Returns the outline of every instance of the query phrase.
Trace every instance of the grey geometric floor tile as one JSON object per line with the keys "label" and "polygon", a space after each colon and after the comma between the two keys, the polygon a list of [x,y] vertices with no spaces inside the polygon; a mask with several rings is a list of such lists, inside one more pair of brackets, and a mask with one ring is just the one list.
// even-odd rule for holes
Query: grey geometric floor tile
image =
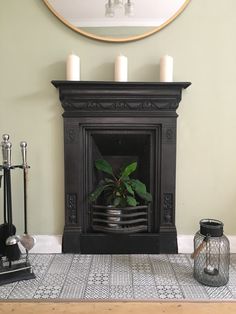
{"label": "grey geometric floor tile", "polygon": [[236,286],[236,268],[235,271],[233,267],[230,267],[229,274],[229,280],[228,285]]}
{"label": "grey geometric floor tile", "polygon": [[179,286],[177,285],[170,286],[166,285],[158,285],[156,286],[157,290],[158,296],[160,299],[172,299],[170,300],[177,299],[183,299],[183,295],[181,290]]}
{"label": "grey geometric floor tile", "polygon": [[173,268],[170,263],[166,262],[167,263],[162,262],[158,263],[159,262],[153,262],[151,258],[151,263],[154,275],[155,274],[168,274],[172,273],[174,276],[174,272]]}
{"label": "grey geometric floor tile", "polygon": [[193,286],[189,285],[185,285],[181,287],[183,292],[184,297],[188,300],[188,299],[205,300],[203,299],[207,300],[208,298],[208,296],[206,292],[205,287],[199,284],[200,285],[195,285]]}
{"label": "grey geometric floor tile", "polygon": [[64,283],[66,276],[66,274],[48,273],[47,273],[45,277],[43,277],[41,281],[41,285],[45,285],[43,286],[50,285],[58,285],[62,286]]}
{"label": "grey geometric floor tile", "polygon": [[109,299],[109,286],[107,285],[87,285],[84,296],[85,299]]}
{"label": "grey geometric floor tile", "polygon": [[152,271],[151,265],[146,261],[146,263],[142,262],[144,263],[133,263],[131,264],[132,272],[135,273],[151,273]]}
{"label": "grey geometric floor tile", "polygon": [[17,283],[10,283],[12,284],[8,284],[1,286],[0,287],[0,299],[7,299],[10,294],[13,290]]}
{"label": "grey geometric floor tile", "polygon": [[227,285],[228,288],[231,293],[233,298],[236,299],[236,285]]}
{"label": "grey geometric floor tile", "polygon": [[57,285],[40,285],[35,293],[33,297],[33,299],[55,299],[59,297],[62,287],[63,286]]}
{"label": "grey geometric floor tile", "polygon": [[58,255],[60,254],[56,255],[52,261],[50,266],[48,270],[48,273],[53,274],[64,274],[69,270],[73,257],[73,255],[68,255],[70,254],[64,255],[62,254]]}
{"label": "grey geometric floor tile", "polygon": [[121,299],[126,300],[133,299],[133,286],[131,285],[111,285],[110,288],[109,299],[118,300],[116,299]]}
{"label": "grey geometric floor tile", "polygon": [[175,270],[176,277],[179,284],[184,286],[185,285],[199,285],[199,284],[195,279],[193,276],[192,271],[191,269],[191,271],[187,269],[186,270],[185,272],[181,270],[182,271]]}
{"label": "grey geometric floor tile", "polygon": [[219,299],[232,299],[233,297],[232,293],[231,292],[227,286],[219,287],[210,287],[206,286],[206,291],[209,298],[214,300]]}
{"label": "grey geometric floor tile", "polygon": [[84,294],[85,288],[85,284],[81,285],[64,285],[64,286],[62,290],[60,295],[60,299],[82,299]]}
{"label": "grey geometric floor tile", "polygon": [[55,256],[56,255],[50,254],[38,254],[37,256],[36,254],[33,260],[33,264],[36,265],[49,265]]}
{"label": "grey geometric floor tile", "polygon": [[111,265],[111,272],[123,272],[125,273],[130,271],[130,257],[127,255],[114,255],[112,256]]}
{"label": "grey geometric floor tile", "polygon": [[132,277],[131,273],[124,272],[120,271],[121,272],[112,272],[110,276],[111,277],[110,284],[120,286],[129,285],[127,286],[132,285]]}
{"label": "grey geometric floor tile", "polygon": [[134,294],[134,299],[145,300],[152,299],[156,299],[158,295],[156,286],[147,286],[144,285],[140,286],[133,286]]}
{"label": "grey geometric floor tile", "polygon": [[38,286],[40,282],[39,280],[31,279],[33,280],[29,280],[18,282],[17,284],[9,296],[9,299],[32,299],[34,295],[38,288]]}
{"label": "grey geometric floor tile", "polygon": [[109,255],[94,255],[93,258],[91,267],[91,271],[96,272],[101,272],[105,273],[106,272],[110,272],[111,264],[111,256]]}
{"label": "grey geometric floor tile", "polygon": [[39,277],[43,277],[48,270],[52,261],[55,256],[50,254],[40,254],[36,255],[32,262],[33,267],[33,271],[36,276]]}
{"label": "grey geometric floor tile", "polygon": [[176,278],[173,274],[169,274],[166,272],[161,273],[163,274],[156,274],[154,273],[153,277],[155,281],[155,284],[158,285],[178,285],[178,283]]}
{"label": "grey geometric floor tile", "polygon": [[108,273],[102,273],[94,272],[90,272],[88,278],[87,283],[88,281],[88,285],[109,285],[110,283],[110,279],[109,279],[110,277]]}
{"label": "grey geometric floor tile", "polygon": [[151,286],[155,286],[155,280],[152,274],[150,273],[146,274],[133,274],[133,285],[141,286],[144,285]]}

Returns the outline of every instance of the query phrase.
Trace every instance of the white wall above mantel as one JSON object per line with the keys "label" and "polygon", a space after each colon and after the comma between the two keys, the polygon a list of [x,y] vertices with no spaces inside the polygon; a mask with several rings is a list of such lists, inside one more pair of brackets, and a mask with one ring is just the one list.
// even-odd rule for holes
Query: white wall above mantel
{"label": "white wall above mantel", "polygon": [[[61,253],[61,249],[62,237],[61,235],[35,235],[36,240],[36,244],[34,248],[29,252],[31,253]],[[178,238],[178,243],[179,253],[192,253],[193,251],[193,240],[194,236],[192,235],[179,235]],[[236,236],[228,236],[228,238],[230,242],[230,249],[231,253],[236,253]]]}

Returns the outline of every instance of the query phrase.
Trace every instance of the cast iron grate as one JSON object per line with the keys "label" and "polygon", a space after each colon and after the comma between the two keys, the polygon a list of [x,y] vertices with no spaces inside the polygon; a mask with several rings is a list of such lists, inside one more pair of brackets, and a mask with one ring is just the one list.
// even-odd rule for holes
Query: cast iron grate
{"label": "cast iron grate", "polygon": [[94,231],[98,231],[108,233],[130,233],[143,232],[148,230],[148,206],[146,205],[133,207],[119,208],[97,205],[92,205],[92,226]]}

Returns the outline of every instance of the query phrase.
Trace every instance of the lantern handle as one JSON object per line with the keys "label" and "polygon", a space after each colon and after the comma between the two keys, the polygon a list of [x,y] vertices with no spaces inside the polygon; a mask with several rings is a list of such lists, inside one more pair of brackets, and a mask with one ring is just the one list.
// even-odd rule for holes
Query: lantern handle
{"label": "lantern handle", "polygon": [[205,236],[203,240],[199,245],[194,251],[191,255],[191,258],[194,259],[197,257],[204,248],[206,246],[208,239],[209,241],[210,236],[209,234]]}

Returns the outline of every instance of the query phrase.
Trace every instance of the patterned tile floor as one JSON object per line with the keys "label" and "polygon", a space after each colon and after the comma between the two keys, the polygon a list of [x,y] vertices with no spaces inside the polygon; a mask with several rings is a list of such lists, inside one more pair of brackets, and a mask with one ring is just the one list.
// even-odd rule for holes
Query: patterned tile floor
{"label": "patterned tile floor", "polygon": [[174,255],[83,255],[61,254],[31,254],[30,260],[33,267],[36,279],[27,280],[0,286],[0,299],[16,300],[23,299],[39,299],[96,300],[194,300],[236,300],[236,254],[231,254],[230,279],[226,286],[216,288],[204,286],[197,282],[193,277],[193,262],[188,255],[184,254]]}

